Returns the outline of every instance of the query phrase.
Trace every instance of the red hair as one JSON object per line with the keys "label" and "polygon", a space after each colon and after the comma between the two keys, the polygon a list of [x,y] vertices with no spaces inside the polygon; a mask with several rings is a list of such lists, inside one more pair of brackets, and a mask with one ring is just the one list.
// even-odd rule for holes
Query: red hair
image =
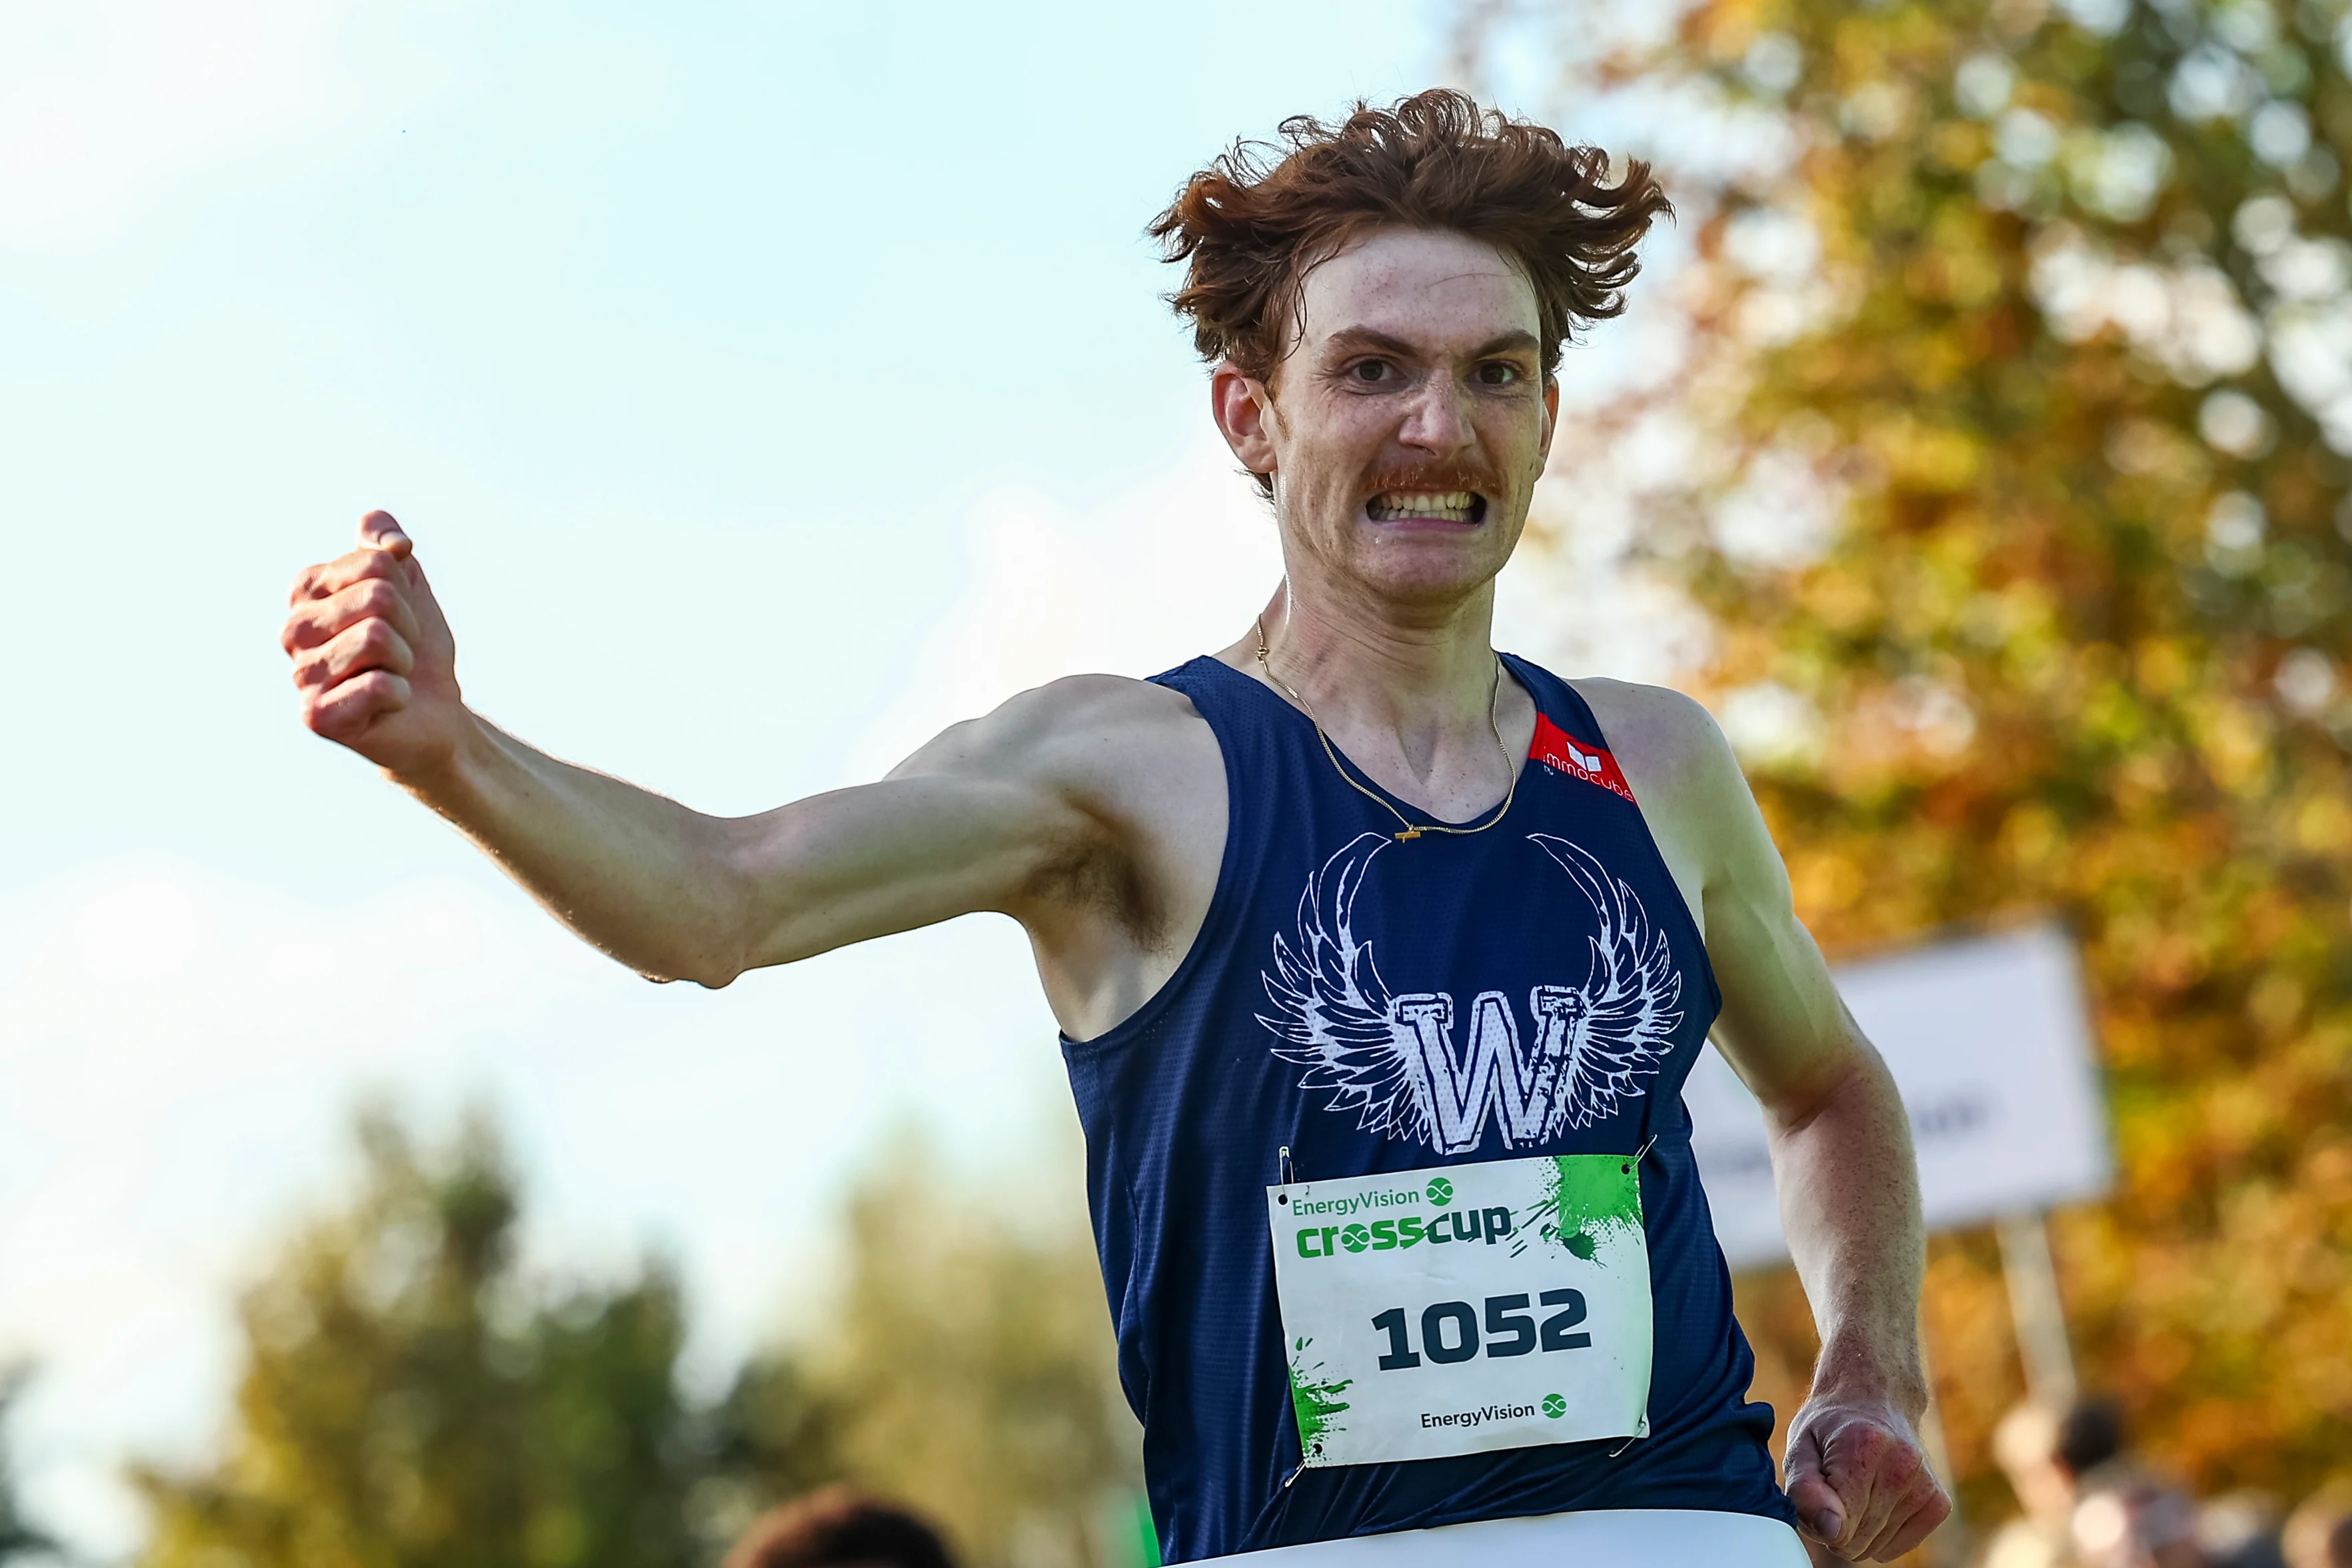
{"label": "red hair", "polygon": [[1482,110],[1467,94],[1443,89],[1423,91],[1381,110],[1361,102],[1339,126],[1300,115],[1281,123],[1279,144],[1241,141],[1188,180],[1173,203],[1149,225],[1168,260],[1188,262],[1185,282],[1169,302],[1192,322],[1198,351],[1211,362],[1230,358],[1248,375],[1266,382],[1288,348],[1300,281],[1307,272],[1373,228],[1398,226],[1454,232],[1494,246],[1524,273],[1536,294],[1545,376],[1555,374],[1563,344],[1580,325],[1622,313],[1624,288],[1639,270],[1633,249],[1654,218],[1673,211],[1646,163],[1631,160],[1617,184],[1607,183],[1609,157],[1597,147],[1568,145],[1549,128]]}

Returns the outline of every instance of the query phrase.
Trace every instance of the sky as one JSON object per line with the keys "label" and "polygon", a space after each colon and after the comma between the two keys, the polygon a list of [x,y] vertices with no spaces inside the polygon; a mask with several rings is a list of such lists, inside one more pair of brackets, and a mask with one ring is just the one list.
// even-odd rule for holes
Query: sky
{"label": "sky", "polygon": [[[892,1128],[919,1124],[956,1158],[1051,1163],[1075,1201],[1077,1155],[1053,1031],[1015,928],[977,917],[705,991],[648,986],[572,940],[426,810],[298,726],[277,632],[293,572],[341,551],[371,507],[402,517],[455,625],[468,699],[533,743],[724,813],[871,778],[942,725],[1075,668],[1144,674],[1236,636],[1279,575],[1270,523],[1208,427],[1202,371],[1159,298],[1172,283],[1139,232],[1186,174],[1234,136],[1436,80],[1447,40],[1433,0],[1193,0],[1189,4],[348,4],[341,0],[0,0],[0,535],[9,566],[0,838],[0,1353],[40,1366],[9,1435],[35,1518],[99,1561],[135,1548],[141,1521],[118,1477],[127,1457],[199,1462],[221,1431],[237,1362],[232,1302],[292,1228],[349,1188],[352,1107],[379,1093],[441,1127],[470,1103],[498,1113],[526,1180],[533,1257],[573,1270],[625,1270],[650,1249],[677,1260],[695,1314],[690,1372],[711,1385],[821,1281],[832,1202]],[[1527,568],[1520,618],[1577,565]]]}

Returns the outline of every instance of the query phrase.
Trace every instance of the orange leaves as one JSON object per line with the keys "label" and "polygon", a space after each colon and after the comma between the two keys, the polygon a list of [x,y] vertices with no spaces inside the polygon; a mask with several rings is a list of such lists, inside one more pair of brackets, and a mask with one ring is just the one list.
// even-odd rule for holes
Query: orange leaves
{"label": "orange leaves", "polygon": [[[2278,23],[2256,46],[2134,5],[2097,27],[2037,1],[1698,0],[1652,81],[1702,82],[1784,108],[1797,156],[1769,180],[1747,171],[1717,189],[1668,165],[1677,201],[1712,238],[1684,277],[1689,368],[1659,398],[1736,464],[1650,485],[1649,513],[1721,517],[1761,455],[1798,450],[1836,506],[1801,549],[1756,549],[1753,508],[1697,549],[1665,558],[1717,621],[1717,662],[1700,682],[1755,737],[1801,735],[1802,744],[1743,748],[1806,917],[1830,947],[1877,945],[2038,905],[2064,911],[2083,936],[2102,1029],[2122,1177],[2116,1197],[2058,1226],[2060,1263],[2088,1382],[2121,1395],[2148,1447],[2204,1488],[2257,1484],[2295,1496],[2335,1465],[2352,1411],[2352,391],[2317,322],[2352,319],[2343,172],[2352,165],[2352,87],[2326,5],[2239,7]],[[2000,1302],[1989,1249],[1959,1238],[1937,1245],[1927,1312],[1952,1448],[1980,1518],[2008,1511],[1982,1441],[2017,1378],[2007,1340],[1980,1327]],[[2194,100],[2220,73],[2244,112],[2202,120]],[[1802,1331],[1778,1307],[1749,1325],[1760,1342]],[[1751,51],[1770,36],[1774,86],[1757,90]],[[1755,265],[1776,225],[1808,243]],[[1772,1365],[1801,1360],[1796,1342],[1768,1346]]]}
{"label": "orange leaves", "polygon": [[[1926,422],[1906,410],[1895,409],[1874,420],[1864,437],[1866,447],[1881,465],[1888,485],[1934,495],[1950,494],[1969,487],[1981,475],[1980,442],[1974,433],[1963,426]],[[1931,363],[1958,360],[1957,350],[1948,349],[1941,334],[1931,334],[1917,362]]]}
{"label": "orange leaves", "polygon": [[2211,696],[2195,705],[2193,711],[2197,743],[2210,776],[2220,788],[2240,795],[2253,795],[2269,781],[2273,758],[2271,727],[2267,716],[2252,703],[2224,696]]}
{"label": "orange leaves", "polygon": [[2340,794],[2315,794],[2303,800],[2292,814],[2293,840],[2295,847],[2309,855],[2338,860],[2352,852],[2352,808]]}

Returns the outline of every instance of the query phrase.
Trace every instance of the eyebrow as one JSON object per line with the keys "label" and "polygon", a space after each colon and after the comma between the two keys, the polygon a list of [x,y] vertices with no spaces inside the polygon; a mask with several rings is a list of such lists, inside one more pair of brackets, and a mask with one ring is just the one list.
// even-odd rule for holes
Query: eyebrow
{"label": "eyebrow", "polygon": [[[1418,358],[1422,352],[1416,346],[1376,329],[1364,327],[1351,327],[1334,332],[1327,341],[1328,347],[1340,350],[1372,349],[1406,358]],[[1476,348],[1469,357],[1480,360],[1512,351],[1535,351],[1540,345],[1533,333],[1521,329],[1506,333]]]}

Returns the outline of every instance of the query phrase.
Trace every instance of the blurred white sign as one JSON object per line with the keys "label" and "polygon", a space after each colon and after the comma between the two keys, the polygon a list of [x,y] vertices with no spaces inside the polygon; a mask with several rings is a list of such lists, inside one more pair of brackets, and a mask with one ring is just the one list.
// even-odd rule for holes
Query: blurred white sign
{"label": "blurred white sign", "polygon": [[[2057,927],[2040,927],[1945,943],[1839,967],[1835,978],[1849,1008],[1891,1070],[1911,1119],[1928,1229],[1954,1228],[2095,1197],[2105,1191],[2112,1172],[2089,1022],[2073,942]],[[1719,1055],[1705,1051],[1685,1087],[1695,1153],[1724,1252],[1733,1269],[1764,1266],[1786,1259],[1760,1108]]]}

